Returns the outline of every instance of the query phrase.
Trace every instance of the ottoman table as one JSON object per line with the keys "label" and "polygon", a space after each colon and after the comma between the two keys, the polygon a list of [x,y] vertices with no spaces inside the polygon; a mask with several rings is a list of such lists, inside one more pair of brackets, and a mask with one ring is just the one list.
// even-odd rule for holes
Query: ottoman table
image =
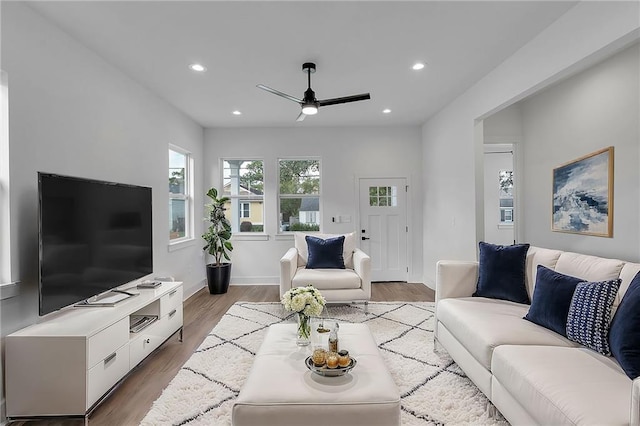
{"label": "ottoman table", "polygon": [[339,348],[348,350],[351,355],[358,363],[347,375],[336,377],[324,377],[310,371],[305,364],[305,359],[311,355],[312,346],[298,347],[295,342],[296,324],[278,324],[270,326],[255,359],[250,372],[234,404],[232,411],[232,426],[272,425],[277,426],[316,426],[382,425],[387,426],[400,425],[400,397],[398,389],[383,361],[378,348],[367,325],[340,323],[339,336]]}

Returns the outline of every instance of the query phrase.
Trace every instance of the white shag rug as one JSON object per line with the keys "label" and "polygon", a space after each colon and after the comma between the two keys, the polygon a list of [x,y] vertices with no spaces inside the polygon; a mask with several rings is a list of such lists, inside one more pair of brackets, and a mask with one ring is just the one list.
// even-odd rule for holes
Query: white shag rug
{"label": "white shag rug", "polygon": [[[363,305],[344,305],[328,306],[328,317],[343,322],[368,324],[401,394],[402,425],[509,425],[498,413],[496,418],[489,415],[487,399],[442,349],[436,353],[433,349],[434,307],[433,302],[371,302],[366,314]],[[230,425],[232,406],[247,376],[267,329],[272,324],[296,321],[292,314],[284,311],[280,303],[258,303],[238,302],[231,307],[155,402],[140,424],[144,426],[169,425]]]}

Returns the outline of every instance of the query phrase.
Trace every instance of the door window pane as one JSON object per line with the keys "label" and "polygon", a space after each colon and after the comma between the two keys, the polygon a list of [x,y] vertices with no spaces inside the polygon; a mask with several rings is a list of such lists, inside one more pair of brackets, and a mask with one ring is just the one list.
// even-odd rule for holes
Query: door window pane
{"label": "door window pane", "polygon": [[370,199],[369,197],[370,206],[374,207],[378,206],[383,207],[397,207],[397,187],[393,186],[384,186],[382,187],[369,187],[369,191]]}

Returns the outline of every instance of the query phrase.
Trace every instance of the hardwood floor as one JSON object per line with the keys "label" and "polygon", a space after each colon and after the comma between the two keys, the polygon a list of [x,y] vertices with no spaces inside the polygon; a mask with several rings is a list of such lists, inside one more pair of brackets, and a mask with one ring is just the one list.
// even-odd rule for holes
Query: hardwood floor
{"label": "hardwood floor", "polygon": [[[154,353],[142,362],[118,388],[92,414],[88,421],[91,426],[114,425],[122,426],[137,425],[150,409],[152,404],[190,356],[233,303],[238,301],[261,302],[279,302],[279,290],[278,285],[256,286],[230,286],[228,292],[222,295],[210,295],[205,287],[184,302],[184,323],[183,342],[179,342],[177,334],[172,337]],[[423,284],[409,283],[384,282],[372,284],[372,301],[435,301],[435,292]],[[59,420],[29,422],[27,426],[38,425],[80,425],[83,421],[75,420]],[[25,424],[17,421],[14,426]]]}

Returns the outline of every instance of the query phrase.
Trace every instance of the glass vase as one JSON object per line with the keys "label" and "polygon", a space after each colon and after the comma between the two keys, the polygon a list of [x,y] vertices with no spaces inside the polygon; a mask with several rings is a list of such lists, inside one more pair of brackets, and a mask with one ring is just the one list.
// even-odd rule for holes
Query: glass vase
{"label": "glass vase", "polygon": [[298,346],[306,346],[310,344],[311,328],[310,317],[302,313],[297,313],[296,317],[297,321],[297,325],[296,342]]}

